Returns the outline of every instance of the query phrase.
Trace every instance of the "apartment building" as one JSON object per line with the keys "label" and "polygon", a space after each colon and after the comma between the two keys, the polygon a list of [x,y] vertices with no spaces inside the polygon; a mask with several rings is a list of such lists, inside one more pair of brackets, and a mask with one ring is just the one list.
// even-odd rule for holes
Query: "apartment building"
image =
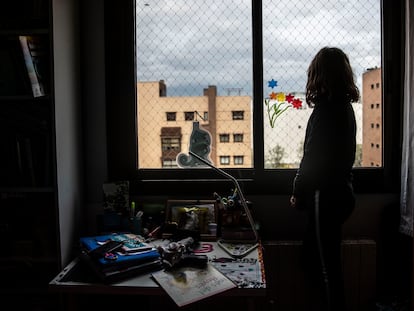
{"label": "apartment building", "polygon": [[211,147],[209,157],[216,166],[230,168],[247,168],[252,167],[252,105],[250,96],[217,96],[217,86],[209,86],[203,90],[203,96],[167,96],[167,86],[164,80],[148,82],[138,82],[137,108],[138,154],[138,162],[139,168],[170,168],[177,167],[176,156],[182,152],[187,154],[189,150],[189,140],[196,121],[200,129],[208,131],[211,136]]}
{"label": "apartment building", "polygon": [[381,96],[382,92],[381,77],[381,68],[372,68],[363,73],[362,82],[362,99],[363,111],[362,115],[363,119],[362,125],[363,129],[362,146],[362,160],[361,165],[364,167],[382,167],[382,134],[383,130],[382,123],[382,100]]}

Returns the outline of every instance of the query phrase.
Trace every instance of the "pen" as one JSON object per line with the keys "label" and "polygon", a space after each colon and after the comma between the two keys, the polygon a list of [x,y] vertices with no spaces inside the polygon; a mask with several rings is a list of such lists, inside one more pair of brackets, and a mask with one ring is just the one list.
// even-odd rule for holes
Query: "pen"
{"label": "pen", "polygon": [[153,236],[156,235],[161,228],[161,225],[157,227],[148,234],[148,237],[153,238],[151,237],[155,237]]}

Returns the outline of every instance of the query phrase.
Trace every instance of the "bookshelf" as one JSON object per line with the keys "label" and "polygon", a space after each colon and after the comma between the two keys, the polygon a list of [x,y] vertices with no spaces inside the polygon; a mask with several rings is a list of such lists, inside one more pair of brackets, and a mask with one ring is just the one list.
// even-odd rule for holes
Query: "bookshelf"
{"label": "bookshelf", "polygon": [[[58,206],[57,198],[56,169],[55,117],[55,106],[53,69],[52,0],[16,0],[1,2],[0,8],[0,141],[2,145],[0,157],[0,239],[3,247],[0,251],[0,272],[3,281],[0,286],[2,293],[10,294],[27,292],[33,294],[46,293],[48,280],[53,277],[60,268]],[[41,51],[30,50],[36,72],[44,85],[41,93],[34,94],[20,42],[19,37],[40,39]],[[30,298],[25,303],[30,304]]]}

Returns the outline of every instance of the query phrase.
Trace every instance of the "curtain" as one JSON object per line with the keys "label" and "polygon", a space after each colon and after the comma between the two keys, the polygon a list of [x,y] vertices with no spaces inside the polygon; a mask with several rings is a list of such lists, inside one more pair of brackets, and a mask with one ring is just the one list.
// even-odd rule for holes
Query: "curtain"
{"label": "curtain", "polygon": [[414,95],[414,52],[413,48],[414,42],[414,2],[411,0],[405,0],[406,12],[405,41],[405,67],[403,109],[403,140],[402,153],[401,176],[401,182],[400,207],[401,215],[399,231],[403,233],[413,237],[414,196],[414,180],[413,176],[414,172],[414,101],[413,97]]}

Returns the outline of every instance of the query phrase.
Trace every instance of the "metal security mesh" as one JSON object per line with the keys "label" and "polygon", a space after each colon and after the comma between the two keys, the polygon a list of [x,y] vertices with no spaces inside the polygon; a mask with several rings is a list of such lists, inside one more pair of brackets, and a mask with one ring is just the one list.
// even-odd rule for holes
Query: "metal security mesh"
{"label": "metal security mesh", "polygon": [[[138,142],[138,168],[177,168],[176,157],[181,152],[188,153],[192,131],[196,123],[211,135],[211,149],[208,156],[216,166],[228,168],[253,168],[253,147],[255,136],[253,132],[253,91],[252,0],[172,1],[161,1],[137,0],[136,4],[137,98]],[[263,0],[263,17],[263,80],[258,82],[263,84],[264,136],[264,168],[297,168],[301,156],[306,123],[312,109],[307,108],[304,98],[307,66],[318,50],[324,46],[338,46],[348,54],[362,93],[363,75],[368,69],[381,66],[380,0],[332,1]],[[353,104],[358,120],[358,146],[356,166],[373,161],[362,161],[363,128],[362,103]],[[275,120],[272,128],[267,111],[268,106],[272,108],[274,104],[280,104],[281,113]],[[381,153],[377,147],[374,152]]]}
{"label": "metal security mesh", "polygon": [[[356,80],[362,94],[363,73],[369,69],[381,66],[381,35],[380,0],[354,1],[323,0],[317,1],[263,0],[263,45],[264,81],[265,85],[264,96],[268,97],[271,92],[288,94],[292,94],[302,100],[302,109],[294,109],[290,107],[277,118],[273,128],[265,121],[264,127],[265,131],[265,167],[270,168],[297,167],[303,151],[303,143],[307,121],[312,110],[305,103],[304,96],[307,69],[314,55],[324,46],[335,46],[341,48],[348,56],[354,71]],[[364,131],[362,113],[363,101],[361,96],[361,102],[353,104],[358,123],[357,148],[355,166],[361,166],[362,150],[362,144],[371,140],[372,136]],[[272,89],[266,85],[266,80],[277,80],[277,86]],[[376,151],[381,157],[381,150]],[[377,76],[379,83],[382,77]],[[381,94],[381,88],[376,91]]]}

